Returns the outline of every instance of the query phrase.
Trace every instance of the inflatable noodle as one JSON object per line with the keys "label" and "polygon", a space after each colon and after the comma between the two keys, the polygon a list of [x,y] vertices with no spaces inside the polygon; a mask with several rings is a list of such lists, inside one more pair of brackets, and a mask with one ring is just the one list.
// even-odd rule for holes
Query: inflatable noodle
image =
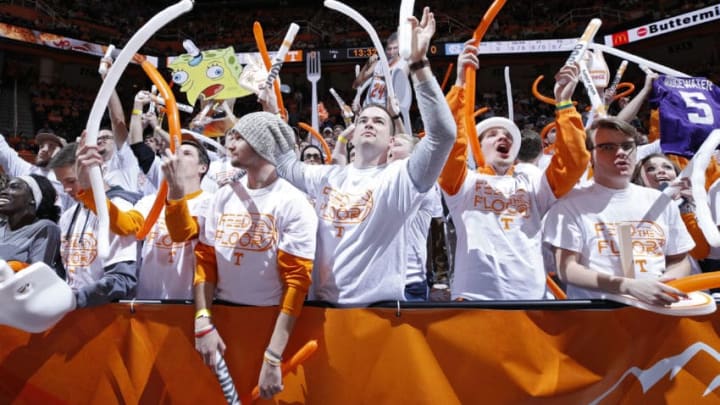
{"label": "inflatable noodle", "polygon": [[[259,22],[255,21],[253,25],[253,32],[256,43],[264,64],[268,72],[270,71],[272,64],[267,48],[264,38],[262,27]],[[285,119],[287,116],[287,112],[285,109],[280,88],[280,81],[274,81],[274,89],[279,110]]]}
{"label": "inflatable noodle", "polygon": [[331,151],[328,145],[325,140],[320,133],[311,126],[303,122],[299,122],[298,125],[309,133],[317,140],[318,140],[323,148],[326,157],[325,162],[326,164],[330,164],[332,160]]}
{"label": "inflatable noodle", "polygon": [[[90,145],[96,145],[101,120],[112,93],[125,69],[134,55],[151,36],[165,25],[182,14],[193,9],[193,0],[181,0],[181,1],[165,9],[153,17],[134,34],[120,53],[115,61],[108,71],[107,75],[101,86],[88,117],[86,128],[87,132],[86,143]],[[98,226],[98,243],[97,250],[99,258],[106,259],[109,254],[109,216],[106,202],[105,187],[101,171],[99,166],[93,166],[90,171],[90,176],[95,204],[97,208]]]}
{"label": "inflatable noodle", "polygon": [[666,284],[684,292],[689,293],[695,291],[720,287],[720,272],[714,271],[715,272],[703,273],[689,276],[667,282]]}
{"label": "inflatable noodle", "polygon": [[[464,113],[465,128],[477,167],[483,166],[484,164],[477,132],[475,126],[474,116],[476,83],[476,74],[471,66],[465,66],[465,76],[466,80],[465,87],[465,115]],[[478,46],[490,25],[500,10],[505,5],[505,0],[495,0],[488,9],[473,34],[473,45]]]}
{"label": "inflatable noodle", "polygon": [[[181,128],[179,118],[179,113],[174,95],[167,83],[162,77],[155,67],[150,63],[146,61],[141,64],[144,71],[158,89],[165,101],[165,107],[167,112],[170,140],[170,149],[173,153],[181,142]],[[136,238],[140,240],[144,239],[157,220],[164,206],[168,191],[168,185],[166,180],[163,180],[152,207],[145,220],[142,228],[136,234]]]}
{"label": "inflatable noodle", "polygon": [[448,66],[442,83],[441,88],[444,91],[447,85],[447,83],[452,72],[453,66],[454,68],[454,64],[452,61]]}

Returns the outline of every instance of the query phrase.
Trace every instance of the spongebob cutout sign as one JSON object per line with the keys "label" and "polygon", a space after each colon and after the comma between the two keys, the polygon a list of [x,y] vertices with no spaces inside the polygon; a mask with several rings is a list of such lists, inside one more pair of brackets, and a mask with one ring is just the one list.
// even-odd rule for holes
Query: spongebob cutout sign
{"label": "spongebob cutout sign", "polygon": [[251,93],[240,86],[238,80],[242,71],[242,67],[235,54],[233,47],[215,50],[197,51],[181,55],[170,63],[168,67],[172,70],[172,79],[174,83],[181,86],[180,91],[184,92],[190,105],[194,105],[199,97],[204,100],[221,100],[242,97]]}

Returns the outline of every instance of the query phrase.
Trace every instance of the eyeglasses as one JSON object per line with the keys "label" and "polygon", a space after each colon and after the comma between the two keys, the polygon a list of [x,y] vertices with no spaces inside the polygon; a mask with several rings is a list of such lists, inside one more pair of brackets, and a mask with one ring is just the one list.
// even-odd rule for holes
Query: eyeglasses
{"label": "eyeglasses", "polygon": [[304,160],[309,160],[314,159],[319,160],[321,159],[321,155],[316,153],[310,153],[304,155]]}
{"label": "eyeglasses", "polygon": [[97,143],[101,143],[108,142],[113,139],[113,136],[105,135],[97,138]]}
{"label": "eyeglasses", "polygon": [[618,143],[607,143],[597,144],[594,148],[604,152],[616,153],[619,148],[626,152],[631,152],[635,149],[637,145],[633,140],[628,142]]}

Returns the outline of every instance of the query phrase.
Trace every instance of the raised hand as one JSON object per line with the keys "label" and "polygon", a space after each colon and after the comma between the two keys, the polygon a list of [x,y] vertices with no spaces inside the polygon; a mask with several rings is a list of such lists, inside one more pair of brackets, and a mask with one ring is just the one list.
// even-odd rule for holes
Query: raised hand
{"label": "raised hand", "polygon": [[571,100],[579,79],[579,66],[575,63],[563,66],[556,74],[555,77],[556,84],[555,82],[554,91],[556,102],[567,101]]}
{"label": "raised hand", "polygon": [[81,188],[82,189],[86,190],[91,188],[90,171],[93,166],[101,166],[103,163],[103,159],[98,149],[97,145],[86,145],[86,138],[87,134],[84,130],[79,140],[76,155],[76,171],[78,182]]}
{"label": "raised hand", "polygon": [[668,305],[678,301],[681,297],[686,299],[687,295],[681,291],[668,285],[657,279],[626,279],[624,282],[624,289],[623,293],[628,294],[643,302],[655,305]]}
{"label": "raised hand", "polygon": [[434,15],[430,10],[428,6],[423,9],[423,15],[421,21],[418,22],[417,18],[413,16],[409,18],[412,29],[411,51],[409,59],[410,63],[421,61],[426,58],[427,52],[429,48],[430,42],[435,32],[436,26]]}
{"label": "raised hand", "polygon": [[458,55],[457,66],[457,71],[456,69],[457,76],[455,85],[460,87],[465,85],[465,70],[466,66],[472,66],[476,71],[479,67],[479,60],[477,56],[477,47],[471,44],[475,41],[471,39],[466,41],[462,52]]}
{"label": "raised hand", "polygon": [[178,200],[183,198],[186,193],[183,179],[179,175],[181,162],[177,154],[172,152],[170,149],[166,149],[165,154],[162,158],[162,163],[161,168],[168,185],[168,193],[167,198],[170,200]]}

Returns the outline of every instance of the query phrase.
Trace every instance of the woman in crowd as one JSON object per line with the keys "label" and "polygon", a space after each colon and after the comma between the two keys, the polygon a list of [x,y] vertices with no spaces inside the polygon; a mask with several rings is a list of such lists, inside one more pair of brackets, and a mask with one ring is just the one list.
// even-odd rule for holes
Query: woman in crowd
{"label": "woman in crowd", "polygon": [[12,178],[0,192],[0,216],[4,217],[0,223],[0,258],[5,259],[15,272],[21,270],[33,263],[41,261],[53,268],[60,276],[64,276],[64,270],[60,256],[60,229],[57,224],[60,214],[60,208],[55,204],[57,196],[56,191],[48,179],[42,176],[32,174]]}
{"label": "woman in crowd", "polygon": [[307,164],[319,165],[323,165],[325,161],[322,151],[317,146],[313,145],[306,145],[302,150],[300,156],[300,160]]}

